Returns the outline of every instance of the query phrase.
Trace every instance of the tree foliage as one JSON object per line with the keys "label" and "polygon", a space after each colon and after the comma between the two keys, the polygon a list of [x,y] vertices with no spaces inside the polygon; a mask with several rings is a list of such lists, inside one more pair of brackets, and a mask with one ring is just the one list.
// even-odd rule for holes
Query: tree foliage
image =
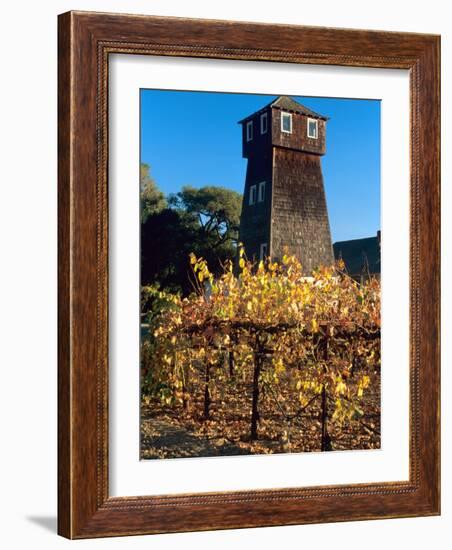
{"label": "tree foliage", "polygon": [[241,194],[227,188],[214,186],[206,186],[198,189],[191,186],[184,186],[180,192],[170,196],[170,205],[184,212],[190,216],[194,216],[199,224],[200,232],[214,249],[230,241],[237,242],[240,217],[242,198]]}
{"label": "tree foliage", "polygon": [[150,215],[158,213],[167,207],[167,202],[163,193],[158,188],[154,180],[150,175],[150,168],[148,164],[142,163],[140,165],[140,203],[141,219],[142,223],[146,222]]}
{"label": "tree foliage", "polygon": [[342,271],[343,265],[319,269],[310,277],[304,276],[301,265],[295,257],[285,255],[280,263],[269,260],[255,265],[248,261],[240,248],[239,274],[235,274],[232,260],[225,263],[223,273],[217,277],[211,272],[205,259],[192,254],[191,261],[196,291],[186,298],[176,295],[164,297],[170,305],[154,317],[150,326],[150,337],[143,347],[143,388],[145,397],[158,399],[167,406],[188,408],[193,394],[203,392],[203,417],[208,420],[212,401],[225,399],[225,388],[241,382],[249,393],[249,437],[255,441],[259,436],[262,402],[266,400],[281,418],[285,428],[283,436],[289,441],[295,425],[312,404],[321,405],[321,450],[332,449],[329,426],[359,420],[363,415],[363,395],[371,383],[370,372],[380,368],[380,288],[378,280],[372,279],[360,286]]}
{"label": "tree foliage", "polygon": [[190,268],[188,258],[189,254],[197,240],[197,227],[178,212],[170,208],[166,208],[160,212],[150,216],[141,227],[141,280],[143,286],[157,284],[162,288],[175,292],[189,293],[192,289],[188,276]]}
{"label": "tree foliage", "polygon": [[214,274],[220,273],[224,263],[236,256],[236,243],[241,205],[241,194],[219,187],[204,187],[199,189],[184,187],[181,192],[170,197],[168,207],[160,209],[161,202],[149,202],[155,207],[152,212],[148,206],[146,216],[142,215],[141,238],[141,277],[143,286],[157,284],[162,288],[187,295],[193,290],[190,274],[189,253],[192,252],[207,259]]}

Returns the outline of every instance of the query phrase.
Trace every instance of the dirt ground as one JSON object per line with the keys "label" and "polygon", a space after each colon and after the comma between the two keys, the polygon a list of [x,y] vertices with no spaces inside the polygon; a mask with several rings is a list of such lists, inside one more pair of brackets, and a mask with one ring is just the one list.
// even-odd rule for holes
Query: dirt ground
{"label": "dirt ground", "polygon": [[[256,454],[314,452],[321,450],[321,403],[319,398],[301,415],[289,423],[285,421],[280,409],[268,395],[264,396],[260,404],[260,418],[258,426],[258,439],[250,442],[251,387],[249,383],[239,384],[235,383],[231,388],[223,388],[222,398],[213,398],[208,421],[203,418],[203,394],[194,395],[189,408],[163,406],[157,401],[142,404],[141,417],[141,459],[222,456]],[[356,420],[351,420],[342,426],[330,420],[327,425],[332,451],[380,448],[380,372],[371,373],[372,383],[366,391],[361,404],[364,415]],[[280,403],[289,413],[293,413],[287,401]]]}

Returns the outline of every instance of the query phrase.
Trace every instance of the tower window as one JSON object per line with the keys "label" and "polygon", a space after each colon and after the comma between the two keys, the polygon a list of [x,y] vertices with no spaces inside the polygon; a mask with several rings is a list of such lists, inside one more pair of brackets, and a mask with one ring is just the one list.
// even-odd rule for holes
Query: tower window
{"label": "tower window", "polygon": [[265,259],[267,256],[267,243],[263,243],[261,244],[260,245],[260,260],[265,260]]}
{"label": "tower window", "polygon": [[256,201],[256,185],[252,185],[250,188],[249,195],[249,205],[254,205]]}
{"label": "tower window", "polygon": [[246,125],[246,138],[247,142],[251,141],[253,138],[253,121],[249,121]]}
{"label": "tower window", "polygon": [[268,120],[267,113],[263,113],[260,117],[260,128],[261,134],[263,134],[267,133],[268,125]]}
{"label": "tower window", "polygon": [[317,139],[318,137],[318,121],[314,119],[309,119],[308,117],[307,126],[307,134],[309,138],[312,138]]}
{"label": "tower window", "polygon": [[265,199],[265,186],[266,182],[264,181],[262,182],[260,182],[258,188],[258,199],[257,197],[258,202],[263,202]]}
{"label": "tower window", "polygon": [[285,133],[292,133],[292,114],[283,112],[282,114],[281,112],[281,131]]}

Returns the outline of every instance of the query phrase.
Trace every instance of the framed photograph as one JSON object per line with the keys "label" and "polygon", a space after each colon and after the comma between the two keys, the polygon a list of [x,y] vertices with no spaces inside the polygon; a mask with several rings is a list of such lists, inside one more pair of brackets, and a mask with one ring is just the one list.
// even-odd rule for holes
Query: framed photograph
{"label": "framed photograph", "polygon": [[439,75],[440,37],[429,35],[80,12],[59,15],[59,429],[59,533],[68,538],[80,538],[432,515],[440,514],[439,331],[440,216]]}

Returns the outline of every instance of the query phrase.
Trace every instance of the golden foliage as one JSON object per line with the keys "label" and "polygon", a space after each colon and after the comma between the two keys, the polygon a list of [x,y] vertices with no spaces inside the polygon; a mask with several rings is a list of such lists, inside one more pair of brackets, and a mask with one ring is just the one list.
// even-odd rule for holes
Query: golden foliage
{"label": "golden foliage", "polygon": [[[343,265],[323,267],[306,277],[299,262],[294,256],[284,255],[281,262],[267,260],[256,265],[248,261],[240,247],[236,274],[232,263],[228,262],[219,278],[214,279],[205,260],[190,254],[190,261],[193,271],[196,291],[187,298],[172,296],[172,307],[164,310],[153,319],[150,338],[143,346],[144,393],[158,395],[162,403],[177,406],[189,402],[194,384],[206,385],[209,399],[221,399],[222,387],[237,380],[252,379],[258,365],[257,383],[265,399],[274,399],[275,407],[286,420],[296,415],[324,392],[327,396],[330,410],[330,422],[342,423],[362,417],[361,399],[372,380],[357,367],[364,365],[369,369],[378,369],[380,365],[380,285],[378,280],[371,279],[361,286],[343,272]],[[280,393],[281,380],[291,388],[290,399]]]}

